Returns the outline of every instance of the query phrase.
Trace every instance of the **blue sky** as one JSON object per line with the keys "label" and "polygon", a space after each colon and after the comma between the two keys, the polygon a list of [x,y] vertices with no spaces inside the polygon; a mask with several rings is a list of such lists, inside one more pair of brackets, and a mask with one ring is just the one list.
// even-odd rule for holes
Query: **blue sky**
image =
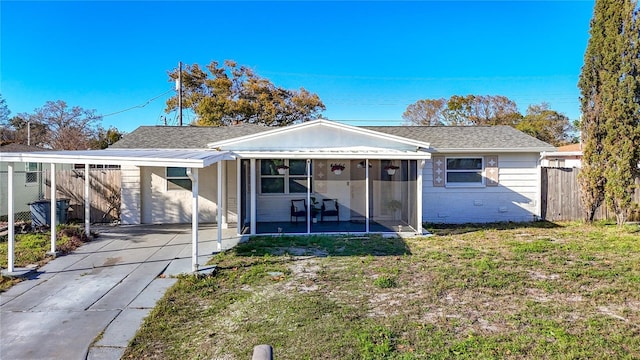
{"label": "blue sky", "polygon": [[96,110],[100,114],[120,113],[104,117],[102,124],[129,132],[141,125],[160,125],[164,115],[170,124],[176,124],[176,114],[162,111],[174,85],[168,82],[167,72],[179,63],[206,65],[212,60],[232,59],[253,69],[279,86],[294,89],[302,87],[318,94],[326,106],[324,117],[354,125],[400,125],[405,108],[419,99],[471,94],[507,96],[515,101],[523,113],[530,104],[547,103],[573,120],[579,117],[577,81],[583,61],[594,1],[485,1],[335,2],[331,1],[235,2],[199,1],[192,2],[144,1],[29,2],[2,0],[0,4],[0,91],[12,113],[31,112],[49,100],[64,100],[70,105]]}

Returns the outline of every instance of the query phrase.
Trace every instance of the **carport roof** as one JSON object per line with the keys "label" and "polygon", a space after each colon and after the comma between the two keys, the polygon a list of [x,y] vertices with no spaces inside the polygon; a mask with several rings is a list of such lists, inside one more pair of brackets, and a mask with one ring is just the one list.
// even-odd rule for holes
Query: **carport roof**
{"label": "carport roof", "polygon": [[101,150],[55,151],[31,152],[0,152],[0,162],[34,162],[68,164],[81,164],[100,165],[104,164],[146,166],[203,168],[223,160],[229,160],[234,158],[230,152],[207,149],[163,149],[159,150],[149,149],[107,149]]}

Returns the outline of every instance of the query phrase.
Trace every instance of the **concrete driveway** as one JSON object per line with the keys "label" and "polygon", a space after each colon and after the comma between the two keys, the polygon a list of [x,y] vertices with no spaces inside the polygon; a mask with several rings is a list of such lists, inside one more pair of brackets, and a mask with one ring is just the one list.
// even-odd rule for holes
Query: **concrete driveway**
{"label": "concrete driveway", "polygon": [[[139,226],[99,227],[95,229],[101,235],[93,241],[77,249],[74,253],[57,258],[38,270],[34,277],[18,284],[0,295],[0,359],[119,359],[144,319],[167,289],[178,280],[171,276],[191,272],[191,240],[190,225]],[[217,229],[212,226],[200,226],[199,264],[205,264],[215,252]],[[224,231],[223,250],[229,249],[239,242],[235,229]]]}

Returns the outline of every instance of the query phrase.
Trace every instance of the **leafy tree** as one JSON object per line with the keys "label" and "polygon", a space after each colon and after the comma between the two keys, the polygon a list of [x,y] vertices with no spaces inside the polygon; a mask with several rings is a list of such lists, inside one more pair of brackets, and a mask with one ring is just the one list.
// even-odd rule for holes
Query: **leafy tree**
{"label": "leafy tree", "polygon": [[[196,64],[189,66],[182,72],[183,89],[183,108],[191,109],[197,116],[196,125],[223,126],[239,122],[261,124],[271,126],[284,126],[317,118],[325,107],[318,96],[302,88],[298,91],[284,89],[276,86],[267,79],[258,76],[249,67],[241,66],[230,60],[226,60],[222,66],[214,60],[203,70]],[[169,99],[165,111],[170,112],[178,108],[178,99],[177,95]],[[178,77],[178,69],[169,73],[170,81],[175,81]]]}
{"label": "leafy tree", "polygon": [[96,135],[98,123],[102,118],[95,114],[95,110],[89,110],[76,106],[69,108],[65,101],[59,100],[57,101],[47,101],[43,107],[35,110],[32,114],[26,113],[22,113],[13,118],[11,122],[16,131],[21,133],[20,143],[26,143],[26,138],[27,126],[31,125],[31,140],[31,144],[57,150],[75,150],[91,148],[91,141]]}
{"label": "leafy tree", "polygon": [[114,127],[109,127],[109,129],[105,129],[99,126],[95,138],[90,141],[91,145],[91,148],[96,149],[104,149],[108,147],[121,139],[124,134]]}
{"label": "leafy tree", "polygon": [[518,112],[516,103],[504,96],[480,95],[454,95],[447,99],[423,99],[409,105],[403,115],[408,125],[436,125],[459,126],[488,125],[507,125],[514,126],[522,119],[522,115]]}
{"label": "leafy tree", "polygon": [[[28,115],[24,114],[20,114],[15,116],[9,120],[9,125],[13,130],[13,135],[12,142],[39,147],[46,147],[48,143],[48,131],[46,125],[36,122],[29,123]],[[28,128],[30,125],[30,132]]]}
{"label": "leafy tree", "polygon": [[10,111],[6,103],[6,101],[2,96],[0,93],[0,125],[4,125],[8,123],[9,119]]}
{"label": "leafy tree", "polygon": [[581,126],[583,145],[583,167],[579,178],[581,190],[581,198],[587,211],[587,220],[592,221],[595,210],[604,200],[609,208],[615,213],[618,225],[622,225],[626,220],[626,212],[629,207],[640,160],[640,37],[637,2],[629,1],[597,0],[591,22],[590,36],[578,85],[581,91],[581,108],[583,115]]}
{"label": "leafy tree", "polygon": [[444,115],[444,111],[447,105],[447,100],[443,98],[438,99],[429,99],[419,100],[415,103],[408,106],[402,117],[406,120],[408,125],[416,125],[431,126],[444,125],[447,121]]}
{"label": "leafy tree", "polygon": [[12,140],[14,136],[14,132],[9,128],[9,115],[11,113],[4,99],[0,93],[0,145],[1,145]]}
{"label": "leafy tree", "polygon": [[515,128],[546,142],[554,146],[561,146],[573,142],[570,133],[573,129],[568,117],[556,111],[550,109],[547,103],[543,103],[538,105],[530,105],[527,110],[527,113],[521,121],[516,124]]}

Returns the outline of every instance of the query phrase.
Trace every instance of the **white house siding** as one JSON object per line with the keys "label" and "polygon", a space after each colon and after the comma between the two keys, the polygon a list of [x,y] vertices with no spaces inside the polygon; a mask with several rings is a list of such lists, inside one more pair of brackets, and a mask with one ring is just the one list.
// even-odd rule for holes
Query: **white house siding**
{"label": "white house siding", "polygon": [[[499,184],[495,187],[433,187],[433,164],[431,160],[427,161],[423,170],[423,221],[434,223],[481,223],[501,221],[532,221],[537,214],[538,188],[539,177],[537,169],[539,154],[535,153],[503,154],[498,155],[499,171]],[[489,154],[464,154],[464,157],[486,156]],[[449,156],[438,152],[437,156]],[[460,154],[450,155],[460,157]]]}
{"label": "white house siding", "polygon": [[[162,167],[142,167],[140,173],[140,203],[141,223],[188,223],[192,221],[191,215],[192,197],[191,191],[186,189],[174,190],[167,190],[166,169]],[[212,223],[217,221],[217,164],[199,170],[199,221]],[[222,165],[226,167],[226,189],[227,199],[226,204],[228,208],[227,214],[227,222],[237,222],[237,206],[236,173],[234,161],[225,161]]]}
{"label": "white house siding", "polygon": [[[45,187],[44,180],[44,172],[50,170],[50,164],[46,163],[40,163],[37,168],[42,170],[37,173],[37,182],[29,183],[26,182],[26,167],[28,163],[14,163],[13,193],[14,199],[14,213],[25,212],[29,212],[30,208],[29,203],[33,202],[40,199],[44,196]],[[0,163],[0,216],[8,216],[8,163]],[[56,167],[57,170],[67,170],[72,168],[72,165],[64,164],[58,164]]]}
{"label": "white house siding", "polygon": [[141,212],[140,214],[141,204],[140,177],[140,168],[136,166],[121,166],[121,224],[141,224]]}

